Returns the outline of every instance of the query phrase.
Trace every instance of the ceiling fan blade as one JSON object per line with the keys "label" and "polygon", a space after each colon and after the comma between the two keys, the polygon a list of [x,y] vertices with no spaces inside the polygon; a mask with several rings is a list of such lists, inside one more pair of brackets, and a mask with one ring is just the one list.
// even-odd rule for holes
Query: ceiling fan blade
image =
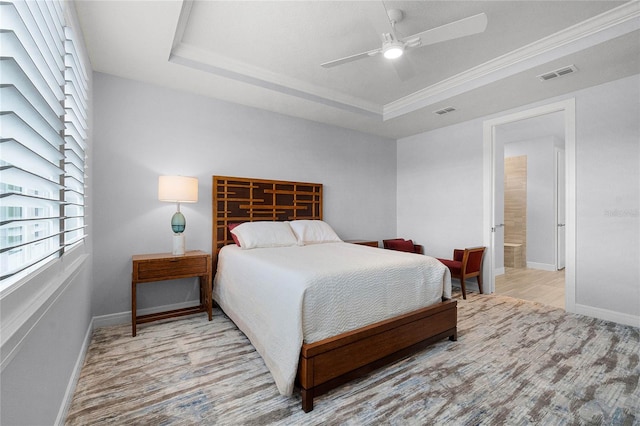
{"label": "ceiling fan blade", "polygon": [[382,52],[382,48],[372,50],[356,54],[335,60],[327,62],[321,64],[322,67],[328,68],[332,67],[357,60],[371,56],[374,56]]}
{"label": "ceiling fan blade", "polygon": [[[408,47],[420,47],[458,38],[483,32],[485,31],[487,24],[487,17],[485,13],[481,13],[476,15],[465,18],[428,30],[403,38],[402,42],[408,43]],[[419,37],[420,43],[416,45],[415,41]]]}

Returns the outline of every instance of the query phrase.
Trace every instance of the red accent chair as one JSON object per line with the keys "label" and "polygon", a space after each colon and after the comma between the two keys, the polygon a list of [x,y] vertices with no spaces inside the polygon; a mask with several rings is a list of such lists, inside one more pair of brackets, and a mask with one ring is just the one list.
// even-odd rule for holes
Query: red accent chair
{"label": "red accent chair", "polygon": [[422,245],[414,244],[412,240],[407,240],[400,238],[395,239],[391,239],[383,240],[383,247],[386,249],[401,251],[420,254],[424,254],[424,249]]}
{"label": "red accent chair", "polygon": [[447,266],[451,273],[451,277],[460,279],[462,293],[463,295],[463,299],[466,299],[466,295],[465,278],[477,277],[479,292],[482,295],[482,261],[485,249],[485,247],[476,247],[474,248],[467,248],[463,250],[459,249],[454,249],[453,256],[453,260],[441,259],[437,259]]}

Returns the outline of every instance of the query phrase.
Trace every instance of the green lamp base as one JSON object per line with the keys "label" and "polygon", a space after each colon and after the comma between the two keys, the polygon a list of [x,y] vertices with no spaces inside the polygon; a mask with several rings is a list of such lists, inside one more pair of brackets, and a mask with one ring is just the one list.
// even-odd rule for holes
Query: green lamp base
{"label": "green lamp base", "polygon": [[183,233],[186,227],[186,220],[183,214],[179,211],[177,211],[172,217],[171,222],[171,226],[174,233]]}

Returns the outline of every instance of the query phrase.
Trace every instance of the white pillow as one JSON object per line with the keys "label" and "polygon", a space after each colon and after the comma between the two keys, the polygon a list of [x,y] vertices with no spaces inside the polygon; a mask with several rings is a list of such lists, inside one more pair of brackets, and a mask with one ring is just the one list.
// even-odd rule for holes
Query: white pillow
{"label": "white pillow", "polygon": [[258,221],[256,222],[246,222],[237,226],[231,231],[238,239],[242,249],[293,246],[298,244],[295,236],[287,222]]}
{"label": "white pillow", "polygon": [[337,242],[342,242],[342,241],[331,227],[330,225],[323,221],[319,220],[296,220],[289,223],[298,240],[298,244],[302,245]]}

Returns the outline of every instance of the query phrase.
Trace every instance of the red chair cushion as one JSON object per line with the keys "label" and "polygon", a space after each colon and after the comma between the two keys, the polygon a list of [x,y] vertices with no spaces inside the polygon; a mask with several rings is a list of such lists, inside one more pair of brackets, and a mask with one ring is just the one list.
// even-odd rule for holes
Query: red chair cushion
{"label": "red chair cushion", "polygon": [[385,243],[387,249],[389,249],[406,252],[415,253],[415,249],[414,244],[412,240],[396,239],[391,240],[387,240]]}
{"label": "red chair cushion", "polygon": [[444,259],[442,259],[438,258],[438,260],[448,267],[452,275],[460,275],[461,271],[462,263],[459,261]]}

